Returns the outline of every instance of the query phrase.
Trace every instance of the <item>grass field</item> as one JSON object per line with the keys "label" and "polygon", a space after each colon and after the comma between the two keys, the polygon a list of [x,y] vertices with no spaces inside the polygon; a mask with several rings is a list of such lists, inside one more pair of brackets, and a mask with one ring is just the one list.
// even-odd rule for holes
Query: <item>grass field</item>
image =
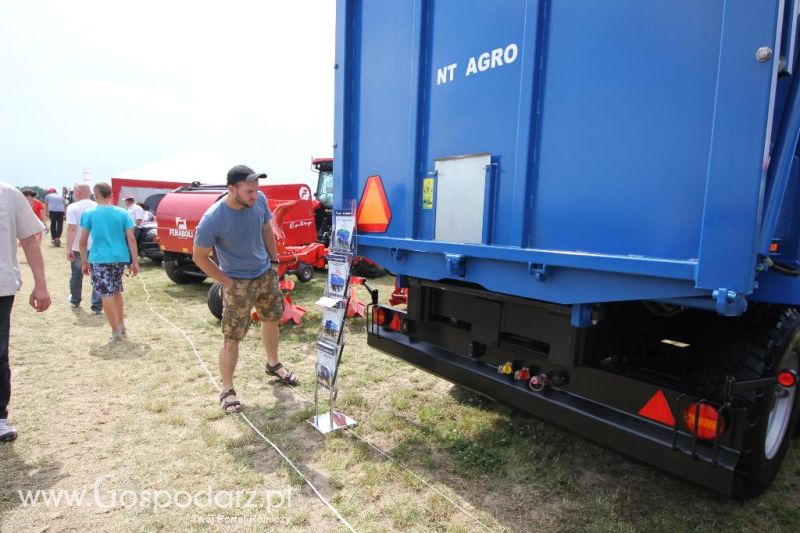
{"label": "grass field", "polygon": [[[181,286],[170,283],[159,266],[144,261],[140,279],[126,278],[125,293],[129,339],[110,345],[104,319],[88,313],[88,299],[75,311],[67,303],[69,269],[61,249],[44,249],[53,307],[38,316],[25,304],[32,282],[27,265],[21,265],[26,280],[12,315],[11,358],[13,386],[10,417],[20,434],[16,442],[0,446],[0,527],[3,531],[88,530],[176,531],[214,529],[339,531],[345,528],[291,468],[241,417],[224,415],[218,407],[215,389],[186,337],[216,378],[216,358],[220,340],[219,325],[205,307],[208,284]],[[243,344],[235,385],[250,420],[265,436],[275,442],[356,530],[375,531],[710,531],[800,531],[800,454],[795,443],[773,488],[761,498],[744,503],[730,501],[460,389],[367,347],[364,319],[351,320],[346,330],[347,346],[340,375],[339,408],[360,422],[355,431],[321,436],[304,421],[312,412],[314,345],[321,315],[312,303],[322,294],[322,275],[292,292],[293,299],[308,310],[302,325],[282,328],[281,359],[302,378],[302,386],[289,390],[265,377],[257,328],[252,328]],[[83,503],[24,504],[20,498],[30,490],[85,492]],[[388,297],[393,279],[378,281],[383,299]]]}

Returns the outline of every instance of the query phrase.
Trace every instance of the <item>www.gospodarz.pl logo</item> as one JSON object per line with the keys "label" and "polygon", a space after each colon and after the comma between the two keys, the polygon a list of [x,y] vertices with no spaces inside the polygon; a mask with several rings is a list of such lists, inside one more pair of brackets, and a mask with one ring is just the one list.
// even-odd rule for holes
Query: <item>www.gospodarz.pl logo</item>
{"label": "www.gospodarz.pl logo", "polygon": [[136,490],[110,488],[103,483],[105,478],[98,478],[91,488],[71,490],[60,489],[42,490],[17,490],[22,507],[44,507],[49,508],[90,506],[105,510],[118,508],[127,509],[151,509],[155,511],[172,508],[181,509],[212,510],[257,509],[268,513],[292,507],[292,495],[300,491],[299,487],[289,486],[283,489],[271,490],[242,489],[234,490],[216,490],[209,486],[197,491],[152,489]]}

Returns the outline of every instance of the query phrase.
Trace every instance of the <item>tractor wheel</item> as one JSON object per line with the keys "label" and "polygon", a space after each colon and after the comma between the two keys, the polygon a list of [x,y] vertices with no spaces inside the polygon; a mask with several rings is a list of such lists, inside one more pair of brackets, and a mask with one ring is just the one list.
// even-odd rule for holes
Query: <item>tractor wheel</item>
{"label": "tractor wheel", "polygon": [[[732,496],[738,499],[754,497],[764,492],[772,483],[778,472],[788,449],[798,417],[798,396],[795,386],[787,388],[776,385],[741,393],[734,398],[734,406],[747,408],[747,426],[743,428],[744,436],[741,454],[736,469]],[[776,377],[780,370],[791,370],[798,372],[800,365],[800,314],[797,309],[775,306],[760,306],[749,311],[740,330],[725,341],[725,346],[711,355],[709,369],[718,377],[732,375],[739,381]]]}
{"label": "tractor wheel", "polygon": [[197,284],[202,283],[205,279],[204,277],[187,274],[181,271],[178,261],[174,260],[169,260],[165,257],[162,263],[165,273],[170,280],[177,284]]}
{"label": "tractor wheel", "polygon": [[304,263],[299,263],[298,267],[295,271],[295,275],[299,281],[304,283],[308,282],[312,280],[314,275],[314,271],[312,266]]}
{"label": "tractor wheel", "polygon": [[215,282],[208,291],[207,300],[207,304],[210,311],[213,316],[220,320],[222,319],[223,311],[223,287],[221,283]]}
{"label": "tractor wheel", "polygon": [[370,279],[382,277],[387,274],[386,270],[378,264],[365,258],[360,257],[354,265],[352,269],[352,274],[358,276]]}

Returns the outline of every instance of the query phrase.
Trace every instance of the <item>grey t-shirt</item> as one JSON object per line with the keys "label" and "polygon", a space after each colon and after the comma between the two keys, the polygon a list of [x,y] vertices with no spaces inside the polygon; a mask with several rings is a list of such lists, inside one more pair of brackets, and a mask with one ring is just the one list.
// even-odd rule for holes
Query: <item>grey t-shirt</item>
{"label": "grey t-shirt", "polygon": [[45,198],[48,211],[55,212],[65,212],[65,204],[64,199],[61,194],[55,193],[49,193]]}
{"label": "grey t-shirt", "polygon": [[0,296],[10,296],[15,294],[22,284],[20,271],[17,256],[17,240],[27,238],[42,231],[44,227],[21,192],[10,184],[0,182]]}
{"label": "grey t-shirt", "polygon": [[269,259],[263,239],[262,226],[270,222],[271,214],[265,196],[260,190],[253,208],[233,209],[227,205],[224,198],[208,208],[197,226],[195,236],[195,245],[203,247],[214,247],[222,271],[232,278],[245,279],[255,279],[264,274],[270,267]]}

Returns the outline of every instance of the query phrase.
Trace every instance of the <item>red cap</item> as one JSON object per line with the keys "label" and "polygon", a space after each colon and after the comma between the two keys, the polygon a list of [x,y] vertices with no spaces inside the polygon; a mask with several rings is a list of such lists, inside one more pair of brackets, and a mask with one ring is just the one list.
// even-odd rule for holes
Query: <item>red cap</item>
{"label": "red cap", "polygon": [[51,188],[46,192],[51,193],[57,192],[55,188]]}

